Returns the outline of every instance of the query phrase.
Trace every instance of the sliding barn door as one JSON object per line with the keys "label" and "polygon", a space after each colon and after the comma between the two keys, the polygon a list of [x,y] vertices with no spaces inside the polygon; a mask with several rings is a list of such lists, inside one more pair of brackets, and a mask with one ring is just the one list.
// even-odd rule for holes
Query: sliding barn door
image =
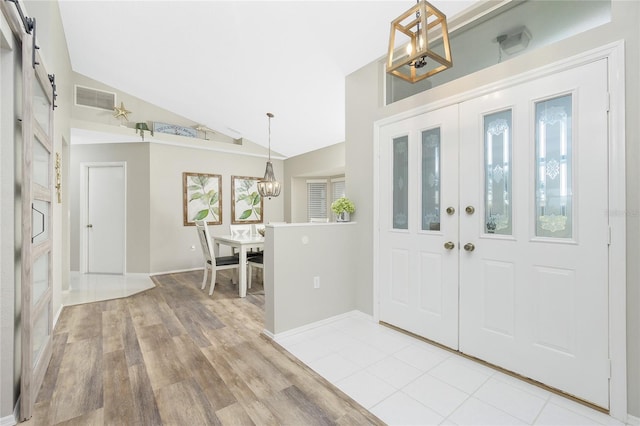
{"label": "sliding barn door", "polygon": [[[24,34],[22,40],[23,104],[22,115],[22,214],[21,329],[22,337],[20,417],[25,420],[31,417],[36,397],[51,357],[52,327],[52,203],[53,95],[52,85],[37,53],[33,51],[33,34]],[[34,59],[41,63],[34,66]]]}

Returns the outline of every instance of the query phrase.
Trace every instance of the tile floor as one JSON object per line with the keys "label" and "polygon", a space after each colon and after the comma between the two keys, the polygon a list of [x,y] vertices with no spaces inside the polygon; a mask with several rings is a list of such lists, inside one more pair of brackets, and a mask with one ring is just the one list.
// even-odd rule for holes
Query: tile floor
{"label": "tile floor", "polygon": [[[624,425],[612,417],[442,349],[378,324],[365,314],[353,313],[304,331],[275,339],[282,346],[389,425],[521,425],[525,424],[546,425]],[[150,276],[143,274],[129,274],[125,276],[82,274],[71,272],[70,290],[63,292],[63,305],[70,305],[123,297],[154,287]]]}
{"label": "tile floor", "polygon": [[370,317],[354,313],[305,331],[275,339],[278,343],[381,419],[391,425],[624,425],[614,418],[455,354],[375,323]]}
{"label": "tile floor", "polygon": [[69,290],[62,292],[62,304],[66,306],[125,297],[155,287],[155,285],[148,274],[132,274],[120,275],[98,274],[82,274],[73,270],[70,274],[70,281]]}

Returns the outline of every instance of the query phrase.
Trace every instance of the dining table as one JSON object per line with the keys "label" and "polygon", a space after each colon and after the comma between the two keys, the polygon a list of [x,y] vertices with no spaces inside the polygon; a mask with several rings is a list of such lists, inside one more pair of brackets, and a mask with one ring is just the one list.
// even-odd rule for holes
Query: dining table
{"label": "dining table", "polygon": [[216,257],[219,257],[220,245],[225,245],[237,249],[239,256],[239,271],[238,275],[239,287],[239,297],[246,297],[247,287],[247,252],[252,249],[259,250],[263,250],[264,246],[264,237],[258,234],[240,234],[236,235],[231,235],[213,236],[214,244],[214,252]]}

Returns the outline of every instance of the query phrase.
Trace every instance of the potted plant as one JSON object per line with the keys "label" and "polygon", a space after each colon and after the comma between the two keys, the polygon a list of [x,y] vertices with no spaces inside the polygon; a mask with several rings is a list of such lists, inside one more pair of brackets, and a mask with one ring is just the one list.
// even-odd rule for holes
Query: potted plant
{"label": "potted plant", "polygon": [[336,215],[336,220],[339,222],[348,222],[350,219],[350,214],[355,213],[355,206],[352,201],[345,197],[341,197],[333,202],[331,205],[331,209]]}

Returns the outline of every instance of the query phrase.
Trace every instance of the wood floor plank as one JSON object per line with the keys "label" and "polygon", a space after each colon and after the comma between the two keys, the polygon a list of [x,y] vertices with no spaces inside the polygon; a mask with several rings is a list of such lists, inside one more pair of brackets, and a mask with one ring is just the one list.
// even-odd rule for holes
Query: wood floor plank
{"label": "wood floor plank", "polygon": [[47,372],[44,379],[37,397],[36,403],[42,401],[50,401],[55,389],[60,367],[62,361],[68,338],[68,332],[62,333],[54,333],[52,339],[52,354],[51,359],[47,368]]}
{"label": "wood floor plank", "polygon": [[203,395],[202,390],[193,379],[190,379],[175,383],[157,390],[156,395],[162,421],[164,425],[221,425],[220,421],[217,417],[213,408],[208,400]]}
{"label": "wood floor plank", "polygon": [[[236,425],[251,426],[255,424],[251,418],[247,413],[241,404],[235,403],[222,409],[216,410],[216,415],[219,419],[223,425],[230,425],[234,426]],[[261,426],[265,423],[260,423]]]}
{"label": "wood floor plank", "polygon": [[164,325],[165,324],[157,324],[139,328],[137,332],[139,346],[142,353],[154,351],[173,343],[173,339]]}
{"label": "wood floor plank", "polygon": [[115,351],[123,350],[124,346],[124,338],[126,331],[126,323],[122,311],[116,310],[107,310],[102,312],[102,326],[103,352],[106,354]]}
{"label": "wood floor plank", "polygon": [[59,426],[100,426],[105,424],[104,411],[103,409],[99,409],[89,412],[77,417],[56,424]]}
{"label": "wood floor plank", "polygon": [[161,421],[160,414],[152,387],[145,368],[144,364],[129,365],[129,378],[132,392],[132,396],[135,409],[134,415],[129,424],[138,425],[161,425]]}
{"label": "wood floor plank", "polygon": [[191,374],[187,367],[181,363],[180,359],[177,354],[177,349],[173,341],[169,341],[165,346],[159,347],[154,350],[143,353],[144,362],[151,385],[154,391],[161,388],[190,378]]}
{"label": "wood floor plank", "polygon": [[51,418],[57,423],[77,417],[103,407],[103,368],[102,337],[96,337],[75,342],[67,343],[59,371],[56,387],[52,396],[51,413]]}
{"label": "wood floor plank", "polygon": [[73,325],[68,332],[69,335],[68,340],[70,343],[101,336],[102,332],[102,309],[100,305],[92,303],[88,304],[75,306],[73,312]]}
{"label": "wood floor plank", "polygon": [[192,376],[209,400],[212,406],[216,411],[233,404],[237,401],[234,395],[227,387],[215,368],[209,361],[196,344],[187,336],[179,336],[174,338],[179,357],[182,363],[192,372]]}
{"label": "wood floor plank", "polygon": [[123,350],[109,352],[104,354],[104,372],[103,376],[104,390],[104,414],[105,424],[118,425],[126,424],[129,420],[133,418],[135,409],[126,356]]}
{"label": "wood floor plank", "polygon": [[124,345],[125,354],[127,359],[127,365],[130,367],[134,365],[143,364],[144,362],[137,335],[131,315],[127,315],[124,320],[125,324]]}

